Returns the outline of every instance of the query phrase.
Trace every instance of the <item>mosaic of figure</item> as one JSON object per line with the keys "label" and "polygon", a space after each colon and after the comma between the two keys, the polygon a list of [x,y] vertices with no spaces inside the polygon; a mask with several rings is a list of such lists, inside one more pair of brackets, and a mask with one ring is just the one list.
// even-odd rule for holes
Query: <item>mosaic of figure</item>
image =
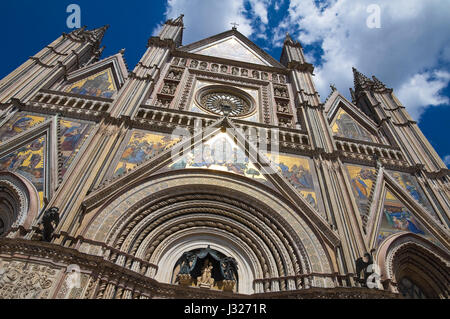
{"label": "mosaic of figure", "polygon": [[62,120],[60,121],[61,133],[61,140],[60,149],[62,157],[63,166],[62,167],[62,175],[63,177],[81,147],[83,142],[87,137],[89,133],[90,129],[90,125],[86,123],[82,123],[73,121]]}
{"label": "mosaic of figure", "polygon": [[115,170],[114,176],[120,175],[134,168],[139,164],[149,159],[159,153],[170,148],[180,140],[178,139],[173,139],[168,135],[153,133],[146,133],[139,131],[135,131],[132,135],[127,145]]}
{"label": "mosaic of figure", "polygon": [[274,156],[271,154],[266,154],[272,162],[278,169],[288,182],[290,182],[312,207],[317,208],[317,199],[314,180],[309,160],[305,158],[283,155]]}
{"label": "mosaic of figure", "polygon": [[113,76],[110,69],[108,69],[84,79],[73,84],[66,90],[67,92],[86,95],[108,98],[111,98],[113,94],[117,91],[116,87],[114,83]]}
{"label": "mosaic of figure", "polygon": [[30,143],[5,156],[0,159],[0,171],[12,171],[20,174],[29,180],[36,188],[39,193],[41,208],[43,204],[43,198],[45,174],[45,164],[44,153],[46,142],[45,136],[36,139]]}
{"label": "mosaic of figure", "polygon": [[373,184],[376,178],[376,171],[374,168],[370,168],[358,166],[348,165],[347,167],[354,196],[360,210],[361,215],[366,215],[367,211],[368,200],[370,196],[373,189]]}
{"label": "mosaic of figure", "polygon": [[178,169],[195,168],[204,168],[222,171],[226,171],[258,180],[264,183],[268,183],[266,179],[263,175],[253,164],[245,154],[228,136],[220,134],[206,142],[200,147],[188,153],[174,163],[168,166],[172,170]]}
{"label": "mosaic of figure", "polygon": [[413,215],[393,194],[388,191],[386,195],[382,214],[377,239],[377,243],[378,245],[389,236],[396,233],[405,231],[420,235],[439,245],[435,238],[428,233],[421,223],[417,221]]}
{"label": "mosaic of figure", "polygon": [[46,118],[42,116],[38,116],[30,114],[24,113],[17,113],[6,123],[0,128],[0,143],[8,140],[19,134],[24,132],[36,125],[44,122]]}
{"label": "mosaic of figure", "polygon": [[404,189],[419,203],[431,213],[437,220],[438,218],[430,203],[423,192],[422,188],[418,184],[417,180],[412,176],[410,174],[397,172],[389,172]]}
{"label": "mosaic of figure", "polygon": [[360,140],[371,142],[373,141],[369,133],[349,115],[345,111],[341,109],[337,115],[334,123],[332,126],[332,130],[335,135],[342,137]]}

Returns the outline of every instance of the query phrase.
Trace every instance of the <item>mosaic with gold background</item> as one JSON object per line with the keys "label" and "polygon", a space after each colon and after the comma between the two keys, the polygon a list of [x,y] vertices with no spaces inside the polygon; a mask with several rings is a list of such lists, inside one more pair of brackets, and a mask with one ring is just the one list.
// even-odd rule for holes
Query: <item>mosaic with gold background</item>
{"label": "mosaic with gold background", "polygon": [[386,194],[380,223],[376,240],[378,247],[388,236],[401,232],[410,232],[421,236],[439,246],[442,246],[415,217],[398,198],[394,196],[391,192],[387,191]]}
{"label": "mosaic with gold background", "polygon": [[44,122],[47,118],[47,117],[40,115],[33,114],[29,113],[20,112],[15,114],[11,119],[0,128],[0,144],[30,129],[35,126]]}
{"label": "mosaic with gold background", "polygon": [[250,178],[261,182],[270,185],[265,176],[256,167],[241,148],[225,133],[222,133],[217,135],[193,150],[178,159],[168,167],[170,170],[196,168],[201,168],[229,172]]}
{"label": "mosaic with gold background", "polygon": [[376,169],[368,167],[352,165],[347,165],[346,168],[349,175],[351,187],[357,204],[361,215],[367,215],[369,208],[369,199],[374,187],[373,186],[376,180]]}
{"label": "mosaic with gold background", "polygon": [[106,69],[98,73],[76,82],[70,85],[66,90],[66,92],[99,97],[110,98],[117,90],[114,80],[113,75],[110,69]]}
{"label": "mosaic with gold background", "polygon": [[134,131],[131,136],[128,142],[114,171],[114,176],[122,175],[128,171],[133,169],[139,164],[149,159],[157,154],[170,148],[181,140],[178,138],[173,138],[169,135],[154,133],[148,133],[140,131]]}
{"label": "mosaic with gold background", "polygon": [[371,136],[365,128],[364,128],[344,110],[340,109],[334,120],[332,124],[332,132],[337,136],[352,139],[361,140],[369,142],[372,142],[373,140]]}
{"label": "mosaic with gold background", "polygon": [[46,161],[45,157],[46,137],[41,137],[20,148],[1,158],[0,159],[0,171],[9,171],[17,173],[21,175],[27,179],[35,186],[40,198],[40,207],[43,208],[43,201],[45,185],[45,165]]}
{"label": "mosaic with gold background", "polygon": [[68,168],[69,168],[89,134],[92,126],[88,123],[64,119],[60,121],[60,150],[62,158],[61,159],[63,164],[61,171],[62,176],[64,176]]}

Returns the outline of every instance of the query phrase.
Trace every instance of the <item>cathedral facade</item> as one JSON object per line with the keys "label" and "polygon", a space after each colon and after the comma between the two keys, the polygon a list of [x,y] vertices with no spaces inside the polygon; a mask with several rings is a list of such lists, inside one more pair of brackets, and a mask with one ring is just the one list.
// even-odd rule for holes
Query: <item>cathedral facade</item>
{"label": "cathedral facade", "polygon": [[301,44],[286,36],[280,62],[273,58],[240,33],[236,28],[188,45],[182,45],[183,18],[168,19],[158,36],[149,38],[147,50],[133,71],[129,71],[122,52],[101,60],[101,42],[107,27],[91,30],[82,28],[61,36],[0,81],[0,298],[150,299],[155,298],[448,298],[450,293],[450,172],[390,88],[375,77],[369,78],[355,69],[351,102],[332,86],[327,100],[321,102],[313,81],[314,66],[306,61]]}

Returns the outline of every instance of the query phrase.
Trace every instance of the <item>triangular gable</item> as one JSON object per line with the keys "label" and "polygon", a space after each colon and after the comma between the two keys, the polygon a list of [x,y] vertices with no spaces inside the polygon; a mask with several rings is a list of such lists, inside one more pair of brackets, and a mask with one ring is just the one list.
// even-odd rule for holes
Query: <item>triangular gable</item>
{"label": "triangular gable", "polygon": [[219,133],[204,142],[193,150],[186,154],[167,166],[168,170],[199,168],[230,172],[239,175],[247,177],[273,187],[264,175],[254,164],[245,153],[233,140],[227,133]]}
{"label": "triangular gable", "polygon": [[[267,181],[260,184],[265,184],[275,192],[280,193],[286,199],[291,201],[297,207],[299,207],[298,213],[304,217],[304,220],[316,225],[318,231],[322,233],[323,238],[333,246],[340,245],[340,240],[336,233],[332,230],[324,217],[320,215],[294,187],[292,184],[288,183],[278,170],[272,166],[266,156],[256,149],[254,145],[248,141],[242,132],[236,128],[230,119],[226,118],[221,118],[214,122],[209,126],[191,136],[184,138],[173,147],[165,149],[148,160],[129,169],[127,173],[113,177],[112,180],[105,179],[100,187],[91,192],[83,202],[87,210],[97,207],[111,198],[118,195],[122,190],[137,186],[143,181],[156,174],[165,173],[171,169],[170,165],[175,164],[183,165],[178,169],[183,169],[185,164],[179,161],[198,145],[213,139],[222,131],[223,127],[230,128],[234,133],[230,135],[232,141],[237,141],[237,145],[243,150],[246,149],[245,153],[254,166],[238,167],[236,172],[230,172],[230,174],[240,174],[245,176],[245,178],[255,179],[262,174]],[[215,165],[222,166],[221,170],[228,170],[227,163],[215,163]],[[233,165],[230,165],[230,170],[234,169]]]}
{"label": "triangular gable", "polygon": [[86,95],[107,98],[111,98],[114,93],[117,92],[124,83],[128,75],[126,64],[123,58],[122,54],[117,54],[87,66],[68,74],[67,79],[63,86],[62,90],[66,92]]}
{"label": "triangular gable", "polygon": [[337,136],[372,142],[378,142],[377,126],[369,117],[362,112],[353,104],[344,97],[336,90],[328,98],[324,106],[332,131]]}
{"label": "triangular gable", "polygon": [[369,215],[369,221],[367,225],[366,239],[370,248],[375,248],[387,237],[395,233],[407,231],[422,235],[426,238],[439,245],[443,245],[450,249],[450,244],[448,241],[448,234],[441,224],[431,217],[429,212],[421,205],[382,167],[380,167],[374,191],[371,200]]}
{"label": "triangular gable", "polygon": [[345,138],[365,141],[368,142],[374,142],[376,141],[372,134],[371,134],[347,112],[341,108],[337,113],[331,125],[331,129],[334,135]]}
{"label": "triangular gable", "polygon": [[388,190],[387,190],[384,197],[382,213],[381,214],[376,239],[375,247],[377,247],[388,237],[394,234],[402,232],[409,232],[421,236],[437,245],[442,247],[441,243],[432,235],[430,233],[424,225],[418,221],[414,214],[407,208],[405,204],[401,201]]}
{"label": "triangular gable", "polygon": [[39,194],[40,204],[40,208],[42,208],[44,204],[44,196],[46,196],[47,179],[48,174],[47,173],[48,161],[47,154],[49,154],[49,143],[47,134],[43,134],[30,140],[0,156],[0,171],[4,170],[18,173],[30,181],[34,186]]}
{"label": "triangular gable", "polygon": [[180,48],[179,50],[191,53],[204,55],[240,61],[255,64],[285,68],[282,64],[277,61],[249,39],[236,30],[231,30],[220,34],[204,39]]}
{"label": "triangular gable", "polygon": [[255,64],[270,65],[269,63],[260,57],[253,51],[237,38],[233,36],[226,39],[213,43],[201,48],[191,51],[191,53],[195,53],[197,54],[223,58],[232,60],[236,60]]}
{"label": "triangular gable", "polygon": [[36,126],[44,122],[48,117],[48,116],[26,112],[17,112],[5,123],[0,127],[0,145],[4,144],[5,142],[22,134]]}

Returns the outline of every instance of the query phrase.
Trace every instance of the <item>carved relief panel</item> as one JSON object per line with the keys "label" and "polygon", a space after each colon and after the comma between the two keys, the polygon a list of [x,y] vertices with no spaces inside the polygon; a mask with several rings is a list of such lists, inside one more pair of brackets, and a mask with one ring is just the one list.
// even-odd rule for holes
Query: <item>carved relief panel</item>
{"label": "carved relief panel", "polygon": [[0,263],[0,299],[43,299],[51,297],[50,293],[56,281],[60,271],[43,265],[27,263],[19,261],[4,261]]}

